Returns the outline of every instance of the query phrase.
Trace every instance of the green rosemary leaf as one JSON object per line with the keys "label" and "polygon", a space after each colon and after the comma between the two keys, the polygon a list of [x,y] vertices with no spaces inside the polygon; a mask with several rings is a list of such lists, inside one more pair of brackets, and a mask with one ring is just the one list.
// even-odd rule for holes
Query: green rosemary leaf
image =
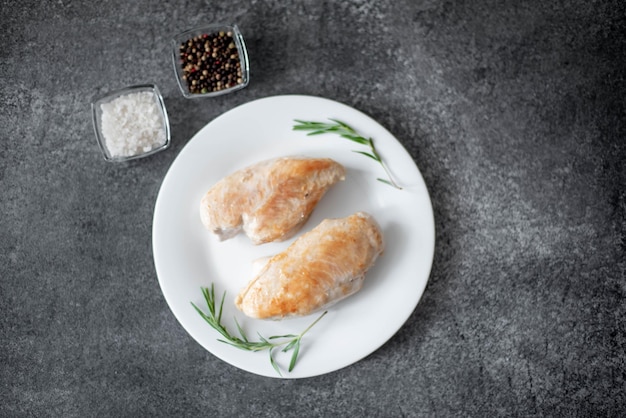
{"label": "green rosemary leaf", "polygon": [[269,337],[270,341],[272,339],[291,338],[296,338],[297,336],[298,335],[290,334],[285,334],[287,335],[271,336]]}
{"label": "green rosemary leaf", "polygon": [[273,348],[270,348],[269,350],[269,354],[270,362],[275,371],[282,377],[282,374],[278,365],[275,361],[273,355],[272,350],[273,352]]}
{"label": "green rosemary leaf", "polygon": [[248,342],[248,340],[242,328],[236,318],[234,318],[235,323],[238,331],[243,341]]}
{"label": "green rosemary leaf", "polygon": [[291,372],[295,366],[299,352],[300,346],[300,339],[298,339],[294,346],[294,350],[291,359],[289,366],[288,371]]}
{"label": "green rosemary leaf", "polygon": [[220,304],[219,312],[217,318],[217,322],[218,324],[221,323],[222,314],[223,310],[223,306],[225,299],[226,292],[225,291],[222,297],[222,300]]}
{"label": "green rosemary leaf", "polygon": [[329,131],[323,130],[318,130],[308,133],[307,136],[309,136],[318,135],[327,133]]}
{"label": "green rosemary leaf", "polygon": [[322,123],[318,122],[314,122],[306,121],[295,119],[294,121],[304,126],[325,125]]}
{"label": "green rosemary leaf", "polygon": [[337,119],[331,118],[328,119],[340,125],[341,126],[345,129],[351,132],[356,133],[356,131],[351,127],[345,123]]}
{"label": "green rosemary leaf", "polygon": [[369,145],[369,141],[361,137],[355,135],[347,134],[341,134],[340,136],[344,138],[348,139],[363,145]]}
{"label": "green rosemary leaf", "polygon": [[353,152],[364,155],[376,161],[380,161],[379,158],[367,152],[363,151],[353,150]]}
{"label": "green rosemary leaf", "polygon": [[204,287],[203,291],[203,295],[207,304],[209,310],[212,314],[213,315],[215,311],[214,304],[214,300],[211,296],[210,290]]}
{"label": "green rosemary leaf", "polygon": [[280,351],[285,352],[286,352],[292,349],[293,347],[299,341],[297,338],[293,340],[288,344]]}
{"label": "green rosemary leaf", "polygon": [[209,321],[209,317],[204,314],[204,312],[203,312],[192,302],[191,304],[194,308],[200,315],[204,320],[208,322]]}

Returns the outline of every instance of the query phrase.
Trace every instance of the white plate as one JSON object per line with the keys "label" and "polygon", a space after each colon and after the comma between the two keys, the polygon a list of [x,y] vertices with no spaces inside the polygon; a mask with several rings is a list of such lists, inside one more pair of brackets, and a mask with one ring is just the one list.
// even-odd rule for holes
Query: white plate
{"label": "white plate", "polygon": [[[164,179],[156,201],[153,225],[153,252],[158,279],[165,298],[175,316],[190,335],[215,356],[241,369],[263,376],[279,377],[270,364],[267,352],[247,352],[219,342],[219,335],[194,310],[190,302],[205,308],[201,288],[215,283],[217,296],[226,291],[223,322],[235,334],[235,316],[250,337],[301,333],[318,315],[277,321],[252,320],[246,317],[234,307],[233,299],[252,277],[252,260],[282,251],[303,232],[310,230],[325,218],[344,217],[361,210],[371,213],[382,227],[386,243],[385,252],[367,274],[365,284],[361,291],[331,308],[328,313],[303,339],[298,361],[292,373],[283,372],[283,378],[302,378],[328,373],[352,364],[376,350],[397,332],[416,307],[428,280],[434,254],[434,221],[429,195],[421,175],[409,154],[387,130],[365,114],[338,102],[316,97],[289,95],[260,99],[240,106],[223,114],[208,124],[193,137],[176,158]],[[290,241],[254,246],[243,234],[221,243],[202,226],[199,216],[199,202],[206,191],[218,180],[236,170],[265,159],[291,155],[332,158],[347,168],[346,180],[332,187],[323,198],[300,233]],[[393,171],[393,176],[404,189],[400,191],[375,179],[386,175],[378,163],[351,150],[364,150],[363,146],[332,134],[309,136],[304,132],[292,130],[294,119],[325,121],[330,117],[344,121],[362,134],[373,138],[379,153]],[[279,366],[286,371],[290,353],[276,356]]]}

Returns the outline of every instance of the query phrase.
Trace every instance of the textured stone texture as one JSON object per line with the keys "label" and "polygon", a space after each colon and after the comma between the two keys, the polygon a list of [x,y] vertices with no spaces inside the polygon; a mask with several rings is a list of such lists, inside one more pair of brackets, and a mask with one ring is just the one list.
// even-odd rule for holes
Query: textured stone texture
{"label": "textured stone texture", "polygon": [[[157,1],[45,2],[25,1],[0,3],[0,416],[272,416],[618,416],[626,410],[626,107],[625,99],[626,9],[623,1],[515,2],[477,1]],[[166,169],[193,134],[220,113],[255,98],[288,93],[319,95],[347,103],[373,116],[400,139],[415,159],[430,189],[436,220],[436,254],[429,284],[417,309],[397,335],[375,353],[351,367],[323,376],[293,382],[259,377],[231,367],[204,350],[181,329],[160,293],[152,260],[151,227],[154,202]],[[208,101],[185,101],[175,85],[169,54],[169,36],[198,23],[236,20],[248,41],[251,63],[251,85],[239,93]],[[112,165],[101,160],[91,127],[90,101],[112,89],[143,82],[155,82],[162,90],[171,119],[173,147],[165,153],[127,165]]]}

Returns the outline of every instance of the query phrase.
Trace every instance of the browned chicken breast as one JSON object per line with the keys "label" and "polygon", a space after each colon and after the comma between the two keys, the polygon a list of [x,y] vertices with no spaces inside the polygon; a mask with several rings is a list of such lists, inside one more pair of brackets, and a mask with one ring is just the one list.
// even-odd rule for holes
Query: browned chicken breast
{"label": "browned chicken breast", "polygon": [[258,163],[238,171],[222,179],[211,188],[202,199],[200,211],[202,223],[222,240],[231,238],[243,230],[254,244],[285,240],[294,235],[308,219],[318,202],[332,185],[345,178],[345,168],[333,160],[325,158],[305,158],[285,157]]}
{"label": "browned chicken breast", "polygon": [[314,229],[300,237],[284,251],[272,257],[259,273],[237,297],[235,303],[238,308],[248,316],[255,318],[276,319],[288,316],[302,316],[327,307],[353,294],[361,289],[367,271],[382,252],[384,247],[382,234],[376,222],[369,214],[358,212],[346,218],[324,220]]}

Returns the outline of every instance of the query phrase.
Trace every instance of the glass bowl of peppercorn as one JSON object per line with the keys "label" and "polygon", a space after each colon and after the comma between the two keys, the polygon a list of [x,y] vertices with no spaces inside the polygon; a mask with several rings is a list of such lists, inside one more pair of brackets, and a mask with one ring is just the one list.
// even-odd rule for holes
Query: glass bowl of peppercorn
{"label": "glass bowl of peppercorn", "polygon": [[209,25],[188,30],[175,36],[173,40],[173,63],[179,86],[183,95],[188,98],[214,97],[244,88],[249,83],[249,67],[248,56],[244,40],[237,25]]}

